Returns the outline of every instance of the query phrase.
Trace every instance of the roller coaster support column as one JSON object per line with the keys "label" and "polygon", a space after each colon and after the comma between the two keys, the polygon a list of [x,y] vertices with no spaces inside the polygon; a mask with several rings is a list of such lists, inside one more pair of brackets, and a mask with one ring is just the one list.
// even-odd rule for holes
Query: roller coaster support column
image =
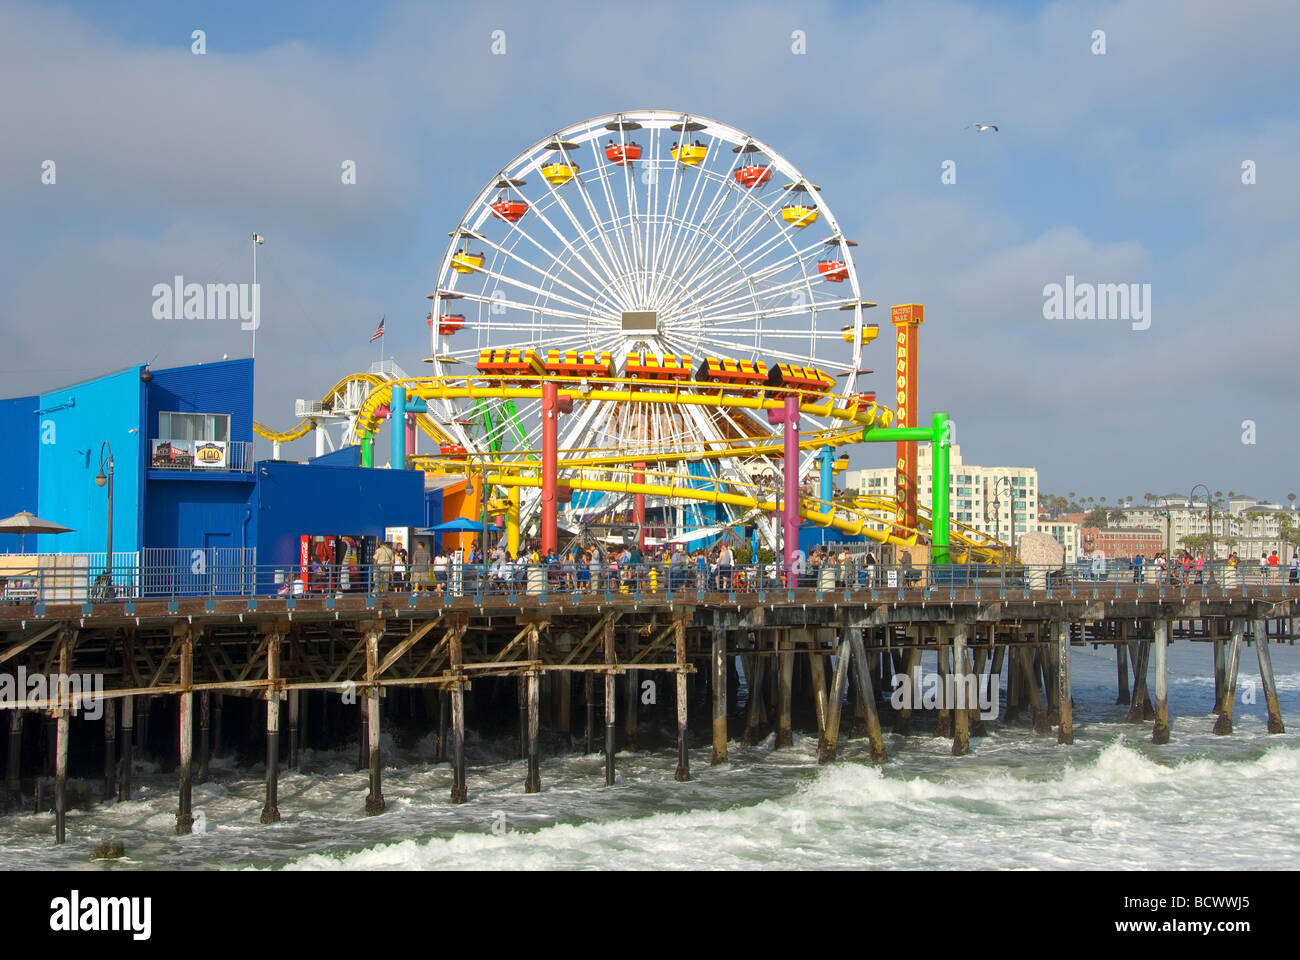
{"label": "roller coaster support column", "polygon": [[427,404],[421,397],[408,398],[406,388],[402,386],[393,386],[391,393],[390,416],[391,448],[391,469],[405,469],[409,444],[413,446],[414,434],[414,421],[407,416],[427,412]]}
{"label": "roller coaster support column", "polygon": [[[645,547],[645,494],[636,494],[634,498],[634,519],[637,526],[638,536],[638,549],[644,553]],[[645,462],[638,462],[634,465],[633,482],[642,485],[645,481]]]}
{"label": "roller coaster support column", "polygon": [[949,442],[948,415],[944,413],[935,413],[932,420],[934,434],[932,442],[933,454],[931,564],[949,564]]}
{"label": "roller coaster support column", "polygon": [[551,549],[558,549],[557,512],[558,424],[559,406],[557,385],[553,382],[544,382],[542,386],[542,424],[543,430],[541,526],[541,556],[546,557]]}
{"label": "roller coaster support column", "polygon": [[362,431],[360,437],[361,443],[360,462],[360,466],[365,467],[374,467],[373,448],[374,440],[373,435],[366,431]]}
{"label": "roller coaster support column", "polygon": [[509,488],[510,505],[507,514],[507,549],[512,559],[517,557],[519,552],[519,532],[521,487],[513,486]]}
{"label": "roller coaster support column", "polygon": [[819,452],[820,476],[820,499],[827,504],[832,501],[834,492],[833,476],[834,448],[825,445]]}
{"label": "roller coaster support column", "polygon": [[784,425],[784,457],[783,468],[784,480],[783,529],[783,561],[786,572],[792,569],[799,546],[799,444],[798,440],[799,424],[799,399],[797,394],[786,395],[783,410],[769,410],[768,417],[770,423]]}

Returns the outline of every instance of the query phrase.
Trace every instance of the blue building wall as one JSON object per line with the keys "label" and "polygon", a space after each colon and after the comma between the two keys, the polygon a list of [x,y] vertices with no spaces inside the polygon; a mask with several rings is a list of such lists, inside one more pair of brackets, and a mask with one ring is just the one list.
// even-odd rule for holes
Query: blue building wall
{"label": "blue building wall", "polygon": [[148,484],[145,523],[144,547],[184,547],[251,548],[257,544],[256,517],[253,501],[256,485],[253,473],[225,483],[205,474],[178,473],[163,479],[156,478],[161,471],[153,471]]}
{"label": "blue building wall", "polygon": [[[115,465],[113,531],[114,551],[138,551],[143,532],[144,452],[146,441],[142,428],[145,388],[140,379],[143,365],[40,395],[37,431],[23,442],[37,446],[39,516],[74,529],[70,533],[40,536],[35,548],[44,552],[102,552],[106,545],[107,521],[106,489],[94,485],[102,443],[109,442]],[[54,442],[41,442],[43,434]],[[29,537],[28,549],[34,549]]]}
{"label": "blue building wall", "polygon": [[[23,510],[39,514],[38,459],[38,396],[0,400],[0,435],[8,439],[5,460],[4,481],[0,486],[0,517],[6,517]],[[17,552],[22,545],[20,536],[0,533],[0,552]],[[36,537],[28,537],[26,543],[28,549],[36,548]]]}
{"label": "blue building wall", "polygon": [[382,537],[385,526],[421,526],[424,521],[424,477],[420,471],[333,467],[272,461],[258,463],[256,530],[259,565],[272,564],[291,565],[297,563],[300,537],[305,534],[326,534]]}
{"label": "blue building wall", "polygon": [[152,371],[153,377],[147,388],[147,439],[158,438],[158,413],[165,411],[228,414],[230,418],[230,441],[252,441],[253,397],[253,359],[239,359]]}

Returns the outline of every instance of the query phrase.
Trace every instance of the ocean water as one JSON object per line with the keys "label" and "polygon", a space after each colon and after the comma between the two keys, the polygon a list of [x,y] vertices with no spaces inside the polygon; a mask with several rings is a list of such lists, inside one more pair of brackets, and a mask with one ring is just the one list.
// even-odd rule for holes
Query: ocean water
{"label": "ocean water", "polygon": [[[1159,748],[1150,743],[1151,726],[1122,723],[1127,707],[1115,706],[1115,663],[1110,649],[1073,648],[1076,743],[1066,748],[1023,727],[989,723],[987,737],[972,738],[970,755],[954,759],[947,739],[886,734],[889,763],[872,766],[863,741],[842,741],[837,764],[818,766],[815,737],[797,735],[794,749],[774,750],[772,739],[749,749],[731,742],[729,763],[710,768],[707,742],[691,752],[692,782],[674,782],[675,750],[618,755],[618,783],[606,789],[601,755],[543,754],[541,794],[524,794],[524,762],[513,759],[514,743],[468,740],[470,802],[450,805],[451,768],[434,762],[434,737],[401,751],[385,738],[384,815],[365,817],[366,775],[352,769],[357,751],[303,754],[301,770],[281,775],[279,824],[261,826],[262,769],[216,762],[208,782],[194,786],[195,834],[174,836],[175,779],[142,769],[136,776],[136,800],[70,812],[66,845],[54,846],[51,813],[0,816],[0,864],[6,869],[128,870],[149,868],[326,870],[460,868],[505,869],[949,868],[1296,869],[1300,862],[1300,647],[1271,645],[1287,734],[1268,736],[1254,648],[1243,648],[1238,691],[1255,690],[1254,704],[1238,700],[1232,737],[1214,737],[1212,647],[1179,641],[1170,648],[1172,740]],[[94,846],[113,839],[125,845],[125,860],[91,862]]]}

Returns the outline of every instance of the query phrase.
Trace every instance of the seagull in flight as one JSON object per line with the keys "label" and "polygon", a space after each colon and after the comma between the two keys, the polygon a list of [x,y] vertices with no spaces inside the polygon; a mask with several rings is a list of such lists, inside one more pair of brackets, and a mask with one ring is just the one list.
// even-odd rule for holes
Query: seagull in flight
{"label": "seagull in flight", "polygon": [[973,122],[970,126],[975,128],[978,132],[985,132],[989,130],[996,132],[999,130],[998,126],[994,124],[988,124],[977,122]]}

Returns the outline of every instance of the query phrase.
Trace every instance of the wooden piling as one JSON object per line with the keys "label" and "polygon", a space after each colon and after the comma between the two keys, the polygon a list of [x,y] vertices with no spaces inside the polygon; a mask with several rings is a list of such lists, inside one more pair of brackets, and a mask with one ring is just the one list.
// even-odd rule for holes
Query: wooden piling
{"label": "wooden piling", "polygon": [[6,791],[15,802],[21,801],[21,756],[22,734],[25,711],[15,709],[10,712],[8,752],[6,761],[5,780]]}
{"label": "wooden piling", "polygon": [[378,685],[379,675],[378,642],[384,631],[384,627],[382,623],[364,625],[365,637],[366,679],[367,683],[365,709],[367,715],[369,792],[365,802],[365,812],[369,817],[384,812],[386,804],[382,791],[381,702],[382,688]]}
{"label": "wooden piling", "polygon": [[212,756],[219,759],[224,757],[223,723],[224,701],[224,695],[220,693],[213,693],[213,705],[212,709],[213,715],[212,738]]}
{"label": "wooden piling", "polygon": [[626,675],[625,692],[625,706],[624,728],[625,750],[635,753],[638,749],[639,699],[639,681],[640,671],[634,670],[628,670]]}
{"label": "wooden piling", "polygon": [[1218,694],[1216,705],[1218,715],[1212,731],[1217,735],[1228,735],[1232,733],[1236,686],[1241,644],[1245,631],[1245,620],[1234,620],[1231,624],[1231,639],[1226,645],[1221,641],[1215,641],[1215,650],[1216,690]]}
{"label": "wooden piling", "polygon": [[197,779],[200,783],[205,782],[208,777],[209,762],[211,751],[210,740],[211,728],[211,692],[204,691],[199,694],[199,727],[198,750]]}
{"label": "wooden piling", "polygon": [[1031,710],[1034,734],[1039,735],[1046,735],[1051,731],[1039,684],[1039,670],[1035,667],[1030,647],[1022,644],[1016,650],[1019,662],[1021,675],[1024,680]]}
{"label": "wooden piling", "polygon": [[793,644],[789,637],[789,630],[783,630],[778,633],[777,644],[778,648],[779,692],[776,749],[793,746],[792,725],[792,695],[794,664]]}
{"label": "wooden piling", "polygon": [[117,796],[119,803],[131,800],[131,784],[133,769],[133,723],[135,714],[134,697],[128,694],[122,698],[121,709],[121,756],[117,786]]}
{"label": "wooden piling", "polygon": [[1254,624],[1255,632],[1255,641],[1268,718],[1268,733],[1273,734],[1285,733],[1285,728],[1282,720],[1273,669],[1271,662],[1271,652],[1268,647],[1267,622],[1262,619],[1257,619]]}
{"label": "wooden piling", "polygon": [[1128,723],[1139,724],[1143,723],[1148,706],[1147,697],[1147,660],[1148,652],[1144,641],[1129,641],[1130,656],[1133,665],[1134,683],[1130,706],[1126,719]]}
{"label": "wooden piling", "polygon": [[989,679],[984,671],[988,660],[988,650],[982,646],[974,652],[974,667],[973,672],[976,678],[977,701],[969,711],[970,734],[974,737],[983,737],[987,735],[981,705],[984,701],[988,690]]}
{"label": "wooden piling", "polygon": [[556,674],[551,675],[553,703],[553,724],[556,732],[564,737],[566,745],[570,743],[572,721],[571,714],[572,700],[571,673],[567,671],[562,671]]}
{"label": "wooden piling", "polygon": [[614,623],[612,619],[606,619],[603,630],[603,647],[605,670],[604,682],[605,738],[605,786],[614,786],[616,777],[616,750],[615,735],[616,731],[615,644]]}
{"label": "wooden piling", "polygon": [[584,756],[592,753],[594,749],[595,709],[594,689],[595,679],[593,672],[584,672],[585,733],[584,738]]}
{"label": "wooden piling", "polygon": [[938,638],[937,651],[938,674],[941,694],[934,737],[953,737],[953,721],[951,705],[948,701],[947,691],[951,688],[953,676],[948,644],[942,634]]}
{"label": "wooden piling", "polygon": [[467,801],[467,783],[464,747],[464,689],[465,683],[463,665],[463,631],[451,630],[449,638],[450,668],[454,678],[450,686],[450,701],[452,749],[451,753],[453,776],[450,799],[452,803],[463,803]]}
{"label": "wooden piling", "polygon": [[1058,744],[1073,744],[1072,677],[1070,638],[1070,624],[1062,621],[1055,624],[1057,649],[1055,659],[1056,663],[1058,715]]}
{"label": "wooden piling", "polygon": [[910,689],[910,695],[903,700],[904,706],[895,713],[894,733],[901,735],[910,734],[913,711],[920,695],[919,671],[922,652],[919,646],[914,646],[907,649],[905,665],[905,682]]}
{"label": "wooden piling", "polygon": [[1052,622],[1041,626],[1039,632],[1040,648],[1040,665],[1042,669],[1049,725],[1058,725],[1060,718],[1059,683],[1059,647]]}
{"label": "wooden piling", "polygon": [[827,701],[826,722],[819,744],[818,753],[818,763],[832,763],[836,758],[842,706],[849,673],[849,667],[852,654],[852,642],[846,635],[840,641],[836,658],[830,694]]}
{"label": "wooden piling", "polygon": [[103,801],[108,802],[115,796],[116,784],[116,769],[117,705],[115,699],[105,699],[103,706],[104,736],[104,756]]}
{"label": "wooden piling", "polygon": [[[1012,649],[1007,659],[1007,685],[1006,706],[1003,719],[1007,724],[1018,720],[1022,710],[1023,699],[1021,695],[1020,666],[1018,654]],[[1000,649],[1004,652],[1010,651],[1009,644],[1003,644]]]}
{"label": "wooden piling", "polygon": [[718,629],[713,635],[711,652],[713,709],[711,766],[727,762],[727,723],[728,681],[727,661],[725,647],[725,633]]}
{"label": "wooden piling", "polygon": [[748,698],[746,716],[746,724],[742,740],[742,745],[751,746],[757,744],[764,716],[763,703],[763,690],[766,666],[766,658],[755,655],[745,659],[745,663],[747,694]]}
{"label": "wooden piling", "polygon": [[[955,697],[952,707],[953,738],[952,749],[952,756],[965,756],[969,751],[970,725],[969,696],[973,691],[968,682],[971,673],[968,661],[967,643],[969,627],[964,623],[956,623],[952,630],[952,655],[953,677],[952,687]],[[945,683],[944,696],[946,701],[948,688]],[[941,646],[941,653],[946,649]]]}
{"label": "wooden piling", "polygon": [[827,719],[827,700],[824,659],[819,651],[820,647],[819,643],[809,648],[808,657],[810,685],[818,729],[819,743],[825,738]]}
{"label": "wooden piling", "polygon": [[295,770],[299,767],[300,705],[300,690],[289,690],[288,696],[289,731],[288,740],[289,751],[288,760],[288,769]]}
{"label": "wooden piling", "polygon": [[1128,652],[1126,644],[1122,642],[1114,646],[1116,661],[1118,693],[1116,703],[1118,705],[1126,705],[1130,703],[1130,695],[1128,675]]}
{"label": "wooden piling", "polygon": [[883,764],[887,758],[883,737],[875,701],[875,693],[871,683],[869,666],[861,636],[861,630],[850,628],[851,667],[855,675],[857,696],[860,704],[866,715],[867,736],[870,744],[870,752],[873,762]]}
{"label": "wooden piling", "polygon": [[369,746],[370,742],[369,731],[369,716],[364,691],[357,703],[359,722],[359,738],[357,770],[369,770]]}
{"label": "wooden piling", "polygon": [[[538,739],[539,733],[539,711],[540,675],[537,667],[530,667],[527,673],[527,768],[525,793],[540,793],[540,765]],[[540,660],[540,642],[538,624],[532,623],[529,627],[527,646],[529,660],[535,663]]]}
{"label": "wooden piling", "polygon": [[177,835],[189,835],[193,830],[192,799],[193,706],[193,636],[187,624],[181,628],[184,632],[179,648],[180,680],[182,691],[179,695],[179,745],[180,761],[178,774],[179,782],[178,812],[176,816],[175,831]]}
{"label": "wooden piling", "polygon": [[1152,740],[1153,744],[1163,744],[1168,742],[1170,729],[1168,709],[1168,673],[1167,650],[1169,627],[1169,621],[1158,618],[1154,623],[1155,637],[1155,724]]}
{"label": "wooden piling", "polygon": [[280,673],[280,651],[281,635],[273,631],[268,637],[267,652],[267,678],[269,685],[265,694],[267,706],[266,719],[266,752],[265,803],[259,820],[263,825],[280,821],[278,805],[278,780],[280,709],[279,691],[277,685]]}
{"label": "wooden piling", "polygon": [[70,647],[73,640],[72,631],[64,630],[60,634],[58,664],[59,705],[56,711],[56,745],[54,790],[55,844],[63,844],[66,839],[66,785],[68,768],[69,726],[68,680],[69,676]]}
{"label": "wooden piling", "polygon": [[[675,780],[679,782],[690,781],[688,745],[688,709],[686,643],[686,618],[679,615],[674,620],[674,639],[676,666],[676,706],[677,718],[678,762],[675,772]],[[634,710],[634,704],[628,707]]]}
{"label": "wooden piling", "polygon": [[516,678],[515,687],[517,715],[517,758],[522,759],[527,759],[528,723],[527,678],[524,674]]}
{"label": "wooden piling", "polygon": [[451,702],[450,692],[446,689],[438,690],[438,730],[437,763],[449,762],[448,737],[450,724]]}

